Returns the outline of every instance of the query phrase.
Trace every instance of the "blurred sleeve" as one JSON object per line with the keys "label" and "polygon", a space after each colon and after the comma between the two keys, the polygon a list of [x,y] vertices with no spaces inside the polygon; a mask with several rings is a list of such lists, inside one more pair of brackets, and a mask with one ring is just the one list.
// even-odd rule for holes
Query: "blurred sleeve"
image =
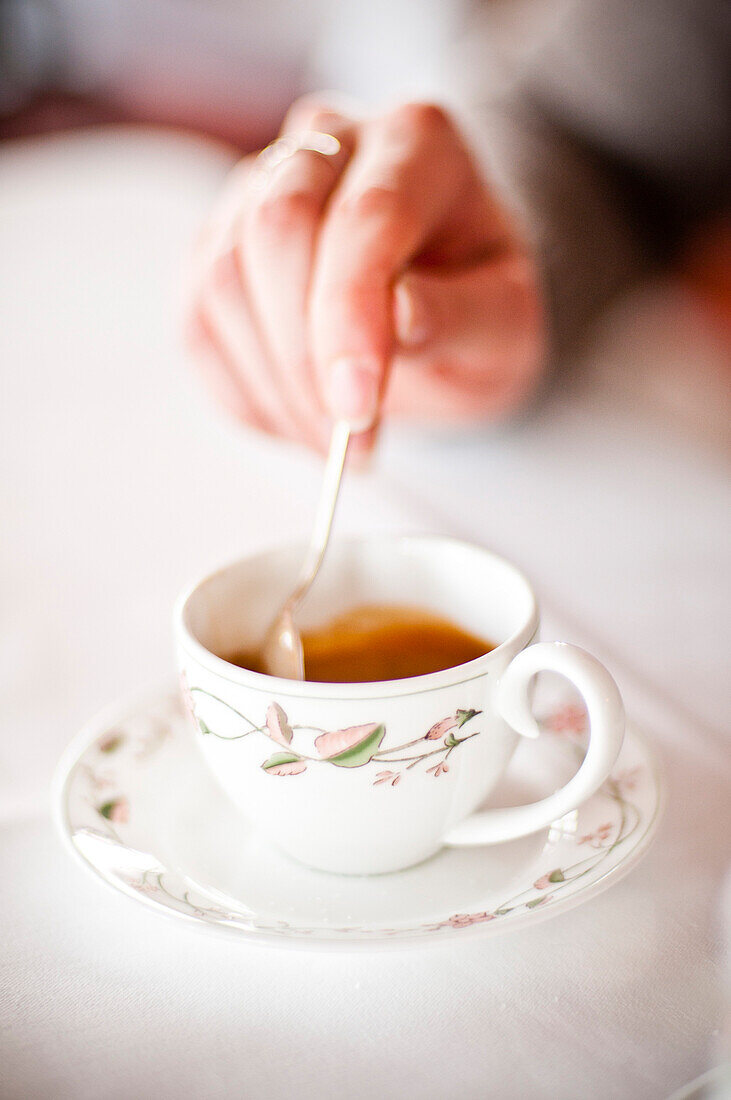
{"label": "blurred sleeve", "polygon": [[43,0],[0,0],[0,117],[20,108],[37,92],[45,87],[55,70],[55,53],[54,40],[56,29],[53,9]]}
{"label": "blurred sleeve", "polygon": [[723,0],[584,0],[570,5],[557,28],[506,94],[479,110],[475,137],[490,175],[522,220],[539,254],[552,325],[555,356],[567,350],[607,300],[650,266],[668,263],[684,237],[693,227],[728,206],[731,139],[731,60],[729,53],[731,6]]}

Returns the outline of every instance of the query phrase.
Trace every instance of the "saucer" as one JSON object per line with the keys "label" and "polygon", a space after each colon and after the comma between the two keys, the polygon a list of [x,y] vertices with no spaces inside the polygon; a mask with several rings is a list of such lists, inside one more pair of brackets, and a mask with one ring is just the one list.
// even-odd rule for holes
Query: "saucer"
{"label": "saucer", "polygon": [[[54,812],[62,837],[82,863],[112,887],[155,910],[204,929],[278,946],[357,949],[442,942],[452,936],[495,935],[532,924],[583,903],[623,876],[646,851],[658,825],[662,798],[658,769],[644,738],[630,725],[613,774],[593,797],[538,834],[490,847],[445,848],[424,863],[400,872],[359,878],[309,870],[268,845],[216,785],[199,756],[189,718],[177,694],[164,694],[102,714],[73,741],[59,765],[54,786]],[[586,740],[584,712],[575,705],[562,705],[545,715],[540,739],[520,745],[492,805],[509,805],[539,799],[566,782],[583,758]]]}

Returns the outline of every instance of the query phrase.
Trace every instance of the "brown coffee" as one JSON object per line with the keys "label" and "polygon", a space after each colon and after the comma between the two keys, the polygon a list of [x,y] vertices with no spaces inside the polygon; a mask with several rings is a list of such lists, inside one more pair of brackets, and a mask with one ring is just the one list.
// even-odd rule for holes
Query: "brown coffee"
{"label": "brown coffee", "polygon": [[[316,682],[370,682],[399,679],[440,671],[472,660],[492,650],[494,645],[464,630],[447,619],[430,612],[411,607],[384,605],[364,605],[344,613],[322,627],[302,634],[306,680]],[[233,664],[258,672],[263,671],[259,653],[238,652],[227,658]]]}

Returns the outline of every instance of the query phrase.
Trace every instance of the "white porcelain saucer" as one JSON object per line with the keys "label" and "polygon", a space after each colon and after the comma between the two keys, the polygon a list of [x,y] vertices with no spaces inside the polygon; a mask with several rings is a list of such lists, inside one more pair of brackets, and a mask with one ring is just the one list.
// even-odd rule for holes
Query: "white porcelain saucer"
{"label": "white porcelain saucer", "polygon": [[[646,851],[657,826],[662,798],[657,766],[643,738],[630,726],[614,773],[597,794],[540,834],[492,847],[444,850],[423,864],[398,873],[368,877],[337,876],[304,868],[268,845],[213,782],[196,750],[188,718],[176,694],[162,696],[102,714],[72,743],[59,765],[54,788],[54,812],[62,836],[82,862],[111,886],[158,911],[208,929],[279,946],[357,949],[443,942],[449,936],[494,935],[556,915],[589,899],[626,873]],[[539,741],[520,745],[494,805],[533,801],[566,782],[583,756],[583,711],[565,704],[548,715]]]}

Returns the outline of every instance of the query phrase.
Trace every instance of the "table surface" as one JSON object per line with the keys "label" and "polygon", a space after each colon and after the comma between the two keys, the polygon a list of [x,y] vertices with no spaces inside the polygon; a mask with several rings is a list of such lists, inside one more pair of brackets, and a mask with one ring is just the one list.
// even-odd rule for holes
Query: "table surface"
{"label": "table surface", "polygon": [[719,350],[676,290],[654,287],[635,297],[595,340],[579,381],[512,426],[446,436],[391,430],[370,473],[347,481],[339,522],[340,530],[444,530],[480,541],[516,560],[533,577],[544,607],[544,637],[563,637],[591,648],[614,671],[633,717],[654,741],[666,773],[669,803],[656,843],[643,863],[614,888],[567,915],[501,938],[371,955],[300,954],[205,937],[157,918],[88,877],[64,852],[50,825],[48,786],[58,755],[80,724],[117,696],[173,679],[169,613],[178,589],[216,562],[305,533],[317,495],[319,462],[293,447],[260,438],[220,419],[185,360],[176,335],[177,274],[186,246],[230,161],[225,150],[190,136],[132,130],[106,130],[7,145],[0,151],[1,603],[0,874],[4,883],[0,989],[3,1097],[330,1097],[665,1097],[721,1059],[729,904],[722,901],[729,853],[728,662],[730,493],[727,418]]}

